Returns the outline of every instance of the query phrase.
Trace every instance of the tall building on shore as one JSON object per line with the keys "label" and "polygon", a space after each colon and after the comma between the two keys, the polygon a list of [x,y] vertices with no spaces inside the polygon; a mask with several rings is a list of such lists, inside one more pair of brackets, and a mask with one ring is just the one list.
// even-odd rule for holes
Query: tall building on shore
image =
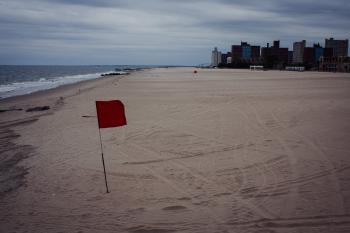
{"label": "tall building on shore", "polygon": [[211,61],[211,66],[216,67],[221,63],[222,55],[223,54],[219,51],[218,50],[216,46],[212,52]]}
{"label": "tall building on shore", "polygon": [[315,48],[313,47],[306,47],[304,48],[303,59],[303,63],[306,64],[310,65],[311,66],[316,63],[315,56]]}
{"label": "tall building on shore", "polygon": [[293,45],[293,63],[296,64],[300,64],[304,62],[304,51],[306,46],[306,42],[307,41],[303,40],[299,42],[294,42]]}
{"label": "tall building on shore", "polygon": [[280,45],[280,41],[278,40],[273,42],[273,46],[270,47],[268,42],[267,47],[263,47],[261,55],[264,61],[264,66],[268,68],[277,67],[281,68],[282,67],[287,64],[288,64],[288,48],[281,48]]}
{"label": "tall building on shore", "polygon": [[260,46],[251,46],[251,58],[256,59],[261,57],[261,50]]}
{"label": "tall building on shore", "polygon": [[222,65],[226,65],[231,63],[231,61],[229,61],[231,58],[232,57],[231,52],[227,52],[229,53],[222,53],[221,56],[221,63]]}
{"label": "tall building on shore", "polygon": [[332,48],[333,50],[333,57],[344,57],[348,56],[348,39],[344,40],[336,40],[333,38],[329,38],[331,39],[325,39],[325,48]]}
{"label": "tall building on shore", "polygon": [[288,51],[288,64],[292,64],[293,62],[293,51]]}
{"label": "tall building on shore", "polygon": [[242,48],[241,45],[232,45],[231,53],[232,55],[232,62],[237,61],[239,61],[241,57],[242,52]]}
{"label": "tall building on shore", "polygon": [[314,44],[314,48],[315,58],[316,63],[318,63],[319,62],[321,57],[324,56],[324,48],[320,46],[319,42],[318,44]]}
{"label": "tall building on shore", "polygon": [[233,62],[244,62],[253,63],[258,59],[260,58],[260,46],[253,46],[249,44],[246,42],[241,42],[241,45],[232,45],[231,49],[232,61]]}
{"label": "tall building on shore", "polygon": [[250,59],[252,54],[252,49],[250,45],[246,42],[242,42],[241,45],[242,50],[241,57],[243,59]]}

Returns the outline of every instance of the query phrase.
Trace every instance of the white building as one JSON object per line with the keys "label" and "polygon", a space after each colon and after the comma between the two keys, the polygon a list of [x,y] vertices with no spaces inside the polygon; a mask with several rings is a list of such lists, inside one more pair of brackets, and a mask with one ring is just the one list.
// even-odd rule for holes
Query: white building
{"label": "white building", "polygon": [[295,42],[293,45],[293,62],[294,64],[298,64],[303,63],[304,57],[304,49],[306,45],[306,41],[304,40],[300,42]]}
{"label": "white building", "polygon": [[218,50],[216,46],[212,52],[211,62],[211,66],[216,67],[222,62],[221,59],[222,53],[219,51]]}

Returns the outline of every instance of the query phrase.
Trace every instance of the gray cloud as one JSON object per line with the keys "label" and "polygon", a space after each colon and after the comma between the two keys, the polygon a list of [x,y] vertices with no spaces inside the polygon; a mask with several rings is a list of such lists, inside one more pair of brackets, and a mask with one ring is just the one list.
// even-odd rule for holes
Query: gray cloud
{"label": "gray cloud", "polygon": [[115,0],[1,0],[0,5],[0,64],[32,64],[128,64],[196,64],[209,62],[211,48],[217,46],[223,50],[228,50],[231,44],[237,44],[242,40],[261,45],[276,39],[281,39],[282,45],[291,47],[293,41],[305,39],[310,43],[318,41],[322,43],[325,37],[350,38],[350,33],[348,29],[350,2],[343,0],[326,1],[322,0],[252,0],[248,1],[228,0],[211,1],[207,0],[146,0]]}

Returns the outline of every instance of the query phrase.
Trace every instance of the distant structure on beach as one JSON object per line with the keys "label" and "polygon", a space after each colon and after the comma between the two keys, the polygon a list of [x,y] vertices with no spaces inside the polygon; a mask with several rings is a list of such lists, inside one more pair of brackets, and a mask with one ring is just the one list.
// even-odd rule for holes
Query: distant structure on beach
{"label": "distant structure on beach", "polygon": [[264,63],[264,67],[267,68],[276,68],[280,69],[284,67],[288,64],[288,48],[281,48],[280,46],[280,42],[280,40],[273,41],[273,46],[270,47],[268,42],[267,47],[263,47],[262,50],[262,56]]}
{"label": "distant structure on beach", "polygon": [[216,67],[222,62],[221,59],[221,55],[222,55],[220,51],[219,52],[216,46],[212,52],[211,61],[211,65],[212,67]]}
{"label": "distant structure on beach", "polygon": [[333,49],[333,57],[344,57],[348,56],[348,39],[344,40],[336,40],[333,38],[329,38],[331,39],[325,39],[325,47]]}
{"label": "distant structure on beach", "polygon": [[306,46],[306,42],[307,41],[303,40],[299,42],[294,42],[293,45],[293,63],[295,64],[299,64],[303,63],[304,54],[304,50]]}
{"label": "distant structure on beach", "polygon": [[314,50],[315,58],[315,62],[318,62],[323,55],[324,57],[324,53],[325,49],[318,43],[319,44],[314,44]]}
{"label": "distant structure on beach", "polygon": [[251,45],[247,42],[241,41],[241,45],[231,45],[231,52],[222,53],[215,48],[212,52],[211,63],[211,67],[244,68],[248,68],[252,66],[262,66],[266,69],[280,69],[295,70],[301,71],[306,70],[331,71],[334,72],[350,72],[350,67],[348,53],[348,39],[341,40],[332,38],[328,39],[325,39],[325,47],[322,47],[318,42],[311,47],[307,47],[306,40],[299,41],[293,43],[293,50],[289,52],[288,48],[281,48],[279,39],[274,41],[272,47],[268,42],[266,47],[261,48],[257,45]]}
{"label": "distant structure on beach", "polygon": [[339,72],[350,72],[350,58],[348,55],[348,43],[349,43],[348,39],[342,40],[336,40],[333,38],[329,38],[331,39],[325,39],[325,47],[323,56],[320,57],[319,62],[319,67],[318,67],[320,71]]}
{"label": "distant structure on beach", "polygon": [[231,59],[231,63],[233,67],[248,67],[251,65],[257,65],[261,63],[260,57],[260,46],[251,45],[246,42],[241,42],[241,44],[239,45],[232,45],[231,48],[231,55],[232,55]]}
{"label": "distant structure on beach", "polygon": [[228,53],[222,53],[221,56],[221,65],[226,66],[230,64],[231,64],[232,60],[232,53],[230,52],[226,52]]}
{"label": "distant structure on beach", "polygon": [[320,71],[337,72],[350,72],[350,57],[346,56],[348,57],[322,57],[320,58],[319,69]]}

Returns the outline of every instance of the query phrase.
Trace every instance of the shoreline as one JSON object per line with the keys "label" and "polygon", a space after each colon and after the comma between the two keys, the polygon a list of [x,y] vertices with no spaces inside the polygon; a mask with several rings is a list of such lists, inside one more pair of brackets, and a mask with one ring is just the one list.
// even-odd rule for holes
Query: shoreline
{"label": "shoreline", "polygon": [[[106,80],[117,78],[117,79],[121,79],[131,75],[136,72],[142,72],[145,70],[139,70],[128,73],[130,74],[117,75],[101,76],[97,78],[93,79],[85,80],[74,83],[66,84],[56,87],[48,89],[41,90],[26,94],[22,95],[13,96],[5,98],[0,99],[0,104],[1,110],[5,110],[4,112],[0,112],[0,117],[2,113],[3,114],[11,112],[16,112],[15,108],[16,109],[23,109],[17,112],[25,112],[26,109],[35,107],[40,105],[43,106],[48,106],[53,107],[47,112],[51,112],[53,108],[57,107],[63,99],[77,95],[84,91],[99,85],[100,81],[102,83]],[[34,99],[39,104],[34,104]]]}
{"label": "shoreline", "polygon": [[[42,90],[31,93],[0,99],[1,110],[6,110],[0,113],[1,118],[0,123],[0,143],[1,149],[0,154],[2,158],[0,161],[0,185],[0,199],[5,198],[7,194],[16,190],[25,184],[25,177],[31,168],[21,165],[23,161],[35,155],[35,148],[32,146],[19,144],[15,142],[21,136],[16,128],[30,124],[39,120],[43,116],[51,115],[61,107],[63,106],[66,99],[78,95],[87,90],[89,90],[111,80],[118,81],[121,79],[126,77],[128,75],[110,75],[110,76],[95,78],[97,79],[86,80],[74,83],[62,85],[54,88]],[[30,108],[41,107],[44,106],[49,106],[49,109],[30,112],[25,111]],[[15,110],[11,110],[11,108],[15,108]],[[16,109],[22,109],[20,111]]]}
{"label": "shoreline", "polygon": [[80,81],[73,83],[64,84],[53,88],[46,89],[40,90],[25,94],[7,97],[5,98],[0,98],[0,104],[4,102],[8,102],[13,101],[11,102],[20,101],[26,98],[27,97],[32,98],[32,96],[34,97],[38,95],[46,94],[50,94],[50,92],[55,92],[62,91],[62,89],[70,88],[74,88],[75,86],[84,84],[85,83],[94,82],[100,80],[117,76],[123,77],[127,75],[127,74],[120,75],[102,76],[102,75],[97,78]]}
{"label": "shoreline", "polygon": [[[78,85],[87,82],[93,82],[99,80],[116,76],[124,77],[131,74],[135,72],[141,72],[146,70],[157,69],[157,66],[156,68],[144,68],[136,70],[128,70],[130,73],[115,75],[102,75],[97,78],[86,80],[80,81],[75,83],[65,84],[52,88],[35,91],[31,93],[13,96],[8,97],[4,98],[0,98],[0,104],[6,104],[6,102],[13,102],[20,101],[25,98],[27,97],[31,98],[31,96],[35,97],[36,95],[49,94],[50,91],[54,92],[66,87],[70,87],[70,85],[73,89],[75,85]],[[262,71],[266,72],[275,72],[288,71],[288,73],[301,73],[326,74],[346,74],[348,73],[341,72],[337,72],[315,71],[306,71],[300,72],[300,71],[278,70],[253,70],[250,72],[258,72]],[[214,68],[192,67],[184,67],[186,68],[201,69],[210,71],[214,70],[219,71],[245,71],[250,71],[249,68],[245,69],[239,68],[235,69],[229,68],[220,68],[218,69]],[[168,69],[185,68],[180,66],[178,67],[158,67],[160,69]]]}

